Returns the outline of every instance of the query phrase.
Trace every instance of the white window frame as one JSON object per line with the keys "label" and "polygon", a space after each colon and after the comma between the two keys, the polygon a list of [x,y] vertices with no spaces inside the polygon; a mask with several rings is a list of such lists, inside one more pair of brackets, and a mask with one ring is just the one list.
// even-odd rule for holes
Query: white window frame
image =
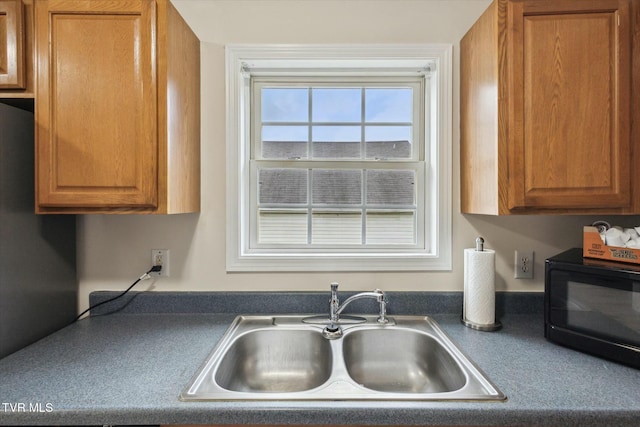
{"label": "white window frame", "polygon": [[[430,44],[426,45],[358,45],[336,46],[312,45],[226,45],[226,150],[227,184],[226,188],[227,256],[227,272],[256,271],[414,271],[451,270],[452,222],[451,218],[452,94],[452,44]],[[409,250],[354,252],[347,250],[314,251],[251,249],[249,227],[250,219],[251,141],[251,119],[248,115],[251,101],[251,75],[282,75],[284,69],[290,77],[309,75],[319,76],[335,74],[335,69],[340,69],[342,75],[364,76],[387,75],[414,75],[429,69],[429,105],[425,106],[425,114],[430,114],[425,146],[425,186],[422,190],[428,211],[423,229],[426,239],[422,248]]]}

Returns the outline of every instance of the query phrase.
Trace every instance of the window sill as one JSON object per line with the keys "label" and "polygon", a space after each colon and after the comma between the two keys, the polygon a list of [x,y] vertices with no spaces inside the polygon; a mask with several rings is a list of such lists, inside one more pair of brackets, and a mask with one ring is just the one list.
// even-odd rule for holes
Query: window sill
{"label": "window sill", "polygon": [[258,254],[244,255],[227,260],[227,272],[304,272],[347,271],[446,271],[452,270],[450,253],[437,255],[433,254],[418,254],[414,253],[357,255],[351,254],[304,255],[288,254]]}

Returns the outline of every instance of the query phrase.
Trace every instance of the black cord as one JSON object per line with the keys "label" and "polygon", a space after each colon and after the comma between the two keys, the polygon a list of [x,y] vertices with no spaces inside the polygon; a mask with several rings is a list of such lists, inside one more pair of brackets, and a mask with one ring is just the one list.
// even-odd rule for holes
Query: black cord
{"label": "black cord", "polygon": [[77,316],[72,323],[77,321],[85,314],[91,310],[99,306],[113,301],[120,298],[130,291],[132,288],[142,280],[148,278],[149,273],[153,272],[157,272],[161,271],[162,266],[154,266],[147,272],[141,276],[135,281],[124,291],[120,294],[114,297],[104,301],[92,305]]}

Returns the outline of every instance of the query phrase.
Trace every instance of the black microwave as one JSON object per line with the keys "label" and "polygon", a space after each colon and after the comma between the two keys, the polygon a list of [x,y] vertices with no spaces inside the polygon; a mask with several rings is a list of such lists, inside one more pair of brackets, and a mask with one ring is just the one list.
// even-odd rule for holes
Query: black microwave
{"label": "black microwave", "polygon": [[545,260],[545,337],[552,342],[640,369],[640,265],[622,263],[583,258],[582,248],[574,248]]}

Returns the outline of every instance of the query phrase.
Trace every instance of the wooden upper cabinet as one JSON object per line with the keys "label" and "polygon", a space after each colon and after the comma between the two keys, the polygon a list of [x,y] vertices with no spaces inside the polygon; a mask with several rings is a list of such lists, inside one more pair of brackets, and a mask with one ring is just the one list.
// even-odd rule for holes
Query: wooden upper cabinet
{"label": "wooden upper cabinet", "polygon": [[25,89],[24,44],[24,28],[23,5],[21,0],[0,0],[0,89]]}
{"label": "wooden upper cabinet", "polygon": [[169,2],[161,0],[38,0],[36,4],[37,101],[36,106],[36,161],[37,213],[178,213],[199,211],[200,197],[200,82],[199,41]]}
{"label": "wooden upper cabinet", "polygon": [[639,208],[634,203],[640,177],[632,163],[632,154],[640,148],[640,142],[632,134],[632,41],[635,21],[632,17],[631,0],[495,0],[461,42],[461,208],[464,213],[502,214],[525,213],[631,213]]}
{"label": "wooden upper cabinet", "polygon": [[33,98],[33,0],[0,0],[0,98]]}

